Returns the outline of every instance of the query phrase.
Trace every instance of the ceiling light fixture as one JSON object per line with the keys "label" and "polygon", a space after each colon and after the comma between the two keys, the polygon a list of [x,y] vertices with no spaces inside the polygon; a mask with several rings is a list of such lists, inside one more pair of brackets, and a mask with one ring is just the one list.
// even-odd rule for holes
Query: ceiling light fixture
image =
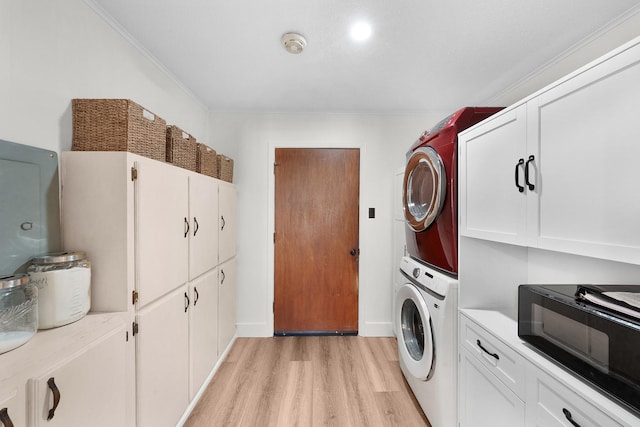
{"label": "ceiling light fixture", "polygon": [[367,22],[361,21],[354,24],[351,28],[350,34],[353,40],[360,42],[366,40],[370,38],[372,34],[372,28]]}
{"label": "ceiling light fixture", "polygon": [[307,43],[305,38],[301,35],[297,33],[292,32],[283,34],[281,38],[281,42],[286,51],[293,54],[297,54],[301,53],[306,46]]}

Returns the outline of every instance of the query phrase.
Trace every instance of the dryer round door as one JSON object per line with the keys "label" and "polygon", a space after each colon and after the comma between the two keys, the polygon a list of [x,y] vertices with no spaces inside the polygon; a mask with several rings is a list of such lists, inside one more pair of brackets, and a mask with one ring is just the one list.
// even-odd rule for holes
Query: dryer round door
{"label": "dryer round door", "polygon": [[428,308],[418,289],[410,284],[405,284],[398,291],[395,311],[399,328],[398,341],[399,354],[412,376],[423,381],[428,380],[432,374],[434,362],[433,332],[431,319]]}
{"label": "dryer round door", "polygon": [[412,229],[417,232],[427,229],[437,218],[444,204],[446,193],[446,174],[444,165],[440,156],[434,148],[426,146],[415,150],[408,160],[405,170],[403,185],[403,201],[405,218]]}

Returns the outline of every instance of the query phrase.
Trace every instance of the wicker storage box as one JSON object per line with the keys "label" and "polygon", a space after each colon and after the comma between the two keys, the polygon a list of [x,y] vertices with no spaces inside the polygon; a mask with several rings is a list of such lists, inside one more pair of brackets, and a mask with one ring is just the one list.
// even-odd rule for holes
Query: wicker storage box
{"label": "wicker storage box", "polygon": [[166,128],[166,161],[175,165],[192,171],[196,171],[196,151],[197,146],[196,139],[176,126],[170,126]]}
{"label": "wicker storage box", "polygon": [[217,164],[217,154],[215,150],[201,143],[197,143],[196,154],[196,172],[207,175],[212,177],[217,178],[218,171]]}
{"label": "wicker storage box", "polygon": [[228,182],[232,182],[233,176],[233,168],[234,160],[218,153],[217,158],[218,178]]}
{"label": "wicker storage box", "polygon": [[166,126],[166,121],[131,100],[123,99],[72,99],[73,128],[72,151],[126,151],[164,162],[166,155],[166,144],[165,140]]}

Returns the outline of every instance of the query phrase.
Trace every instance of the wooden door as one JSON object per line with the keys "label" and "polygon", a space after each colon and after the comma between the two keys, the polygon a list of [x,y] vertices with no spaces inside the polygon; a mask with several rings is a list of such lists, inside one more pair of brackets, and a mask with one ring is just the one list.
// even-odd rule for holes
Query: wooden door
{"label": "wooden door", "polygon": [[276,334],[299,333],[356,333],[358,326],[359,182],[359,149],[275,149],[275,232],[274,237],[275,251],[274,330]]}

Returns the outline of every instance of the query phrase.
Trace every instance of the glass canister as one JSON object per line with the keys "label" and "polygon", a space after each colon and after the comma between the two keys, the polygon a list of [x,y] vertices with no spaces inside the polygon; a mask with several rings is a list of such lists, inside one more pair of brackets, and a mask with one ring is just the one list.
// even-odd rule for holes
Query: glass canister
{"label": "glass canister", "polygon": [[38,323],[38,290],[36,286],[29,283],[30,279],[27,274],[18,274],[14,275],[0,277],[0,354],[16,348],[22,345],[31,339],[36,332]]}
{"label": "glass canister", "polygon": [[34,257],[28,270],[32,283],[38,287],[39,297],[38,308],[39,312],[38,329],[47,329],[65,325],[77,321],[86,315],[90,308],[91,263],[86,259],[84,252],[77,251],[75,252],[63,252],[47,254],[42,256]]}

